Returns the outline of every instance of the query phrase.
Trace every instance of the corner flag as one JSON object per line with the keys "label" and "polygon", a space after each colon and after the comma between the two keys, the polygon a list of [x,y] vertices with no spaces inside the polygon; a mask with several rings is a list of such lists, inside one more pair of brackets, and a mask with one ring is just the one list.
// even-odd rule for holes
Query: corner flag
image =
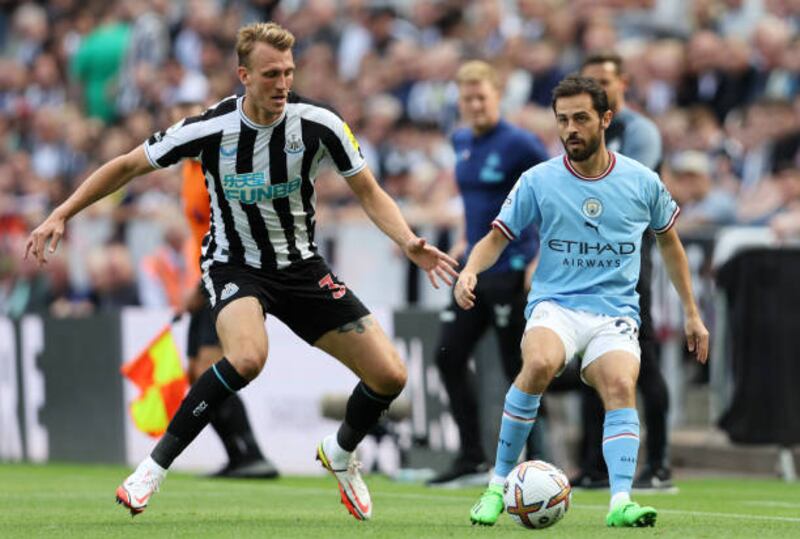
{"label": "corner flag", "polygon": [[189,385],[181,364],[179,353],[175,343],[170,324],[168,324],[136,358],[121,367],[121,373],[135,384],[142,392],[130,406],[130,412],[136,428],[156,438],[165,432],[169,422],[177,410],[184,397]]}

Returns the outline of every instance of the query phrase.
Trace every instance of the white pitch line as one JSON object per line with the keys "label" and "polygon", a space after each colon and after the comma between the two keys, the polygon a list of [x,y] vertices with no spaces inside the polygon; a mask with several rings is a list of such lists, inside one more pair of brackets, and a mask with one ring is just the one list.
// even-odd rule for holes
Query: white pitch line
{"label": "white pitch line", "polygon": [[749,504],[768,507],[800,508],[800,503],[796,503],[773,500],[747,500],[740,502],[743,504]]}
{"label": "white pitch line", "polygon": [[[746,520],[761,520],[800,523],[800,517],[788,517],[719,512],[699,511],[691,511],[672,509],[658,509],[658,513],[695,516],[702,517],[719,517]],[[380,492],[380,499],[390,498],[413,499],[436,501],[449,500],[469,503],[474,499],[474,495],[465,495],[461,496],[449,494],[437,495],[428,495],[394,492],[395,493]],[[271,485],[275,489],[284,492],[324,494],[335,492],[335,488],[304,487],[300,486],[291,487],[280,485]],[[608,505],[577,504],[573,503],[570,507],[582,510],[597,510],[608,511]],[[263,486],[254,487],[262,492]],[[241,485],[240,489],[249,487],[249,485]],[[208,496],[211,493],[203,493]]]}
{"label": "white pitch line", "polygon": [[[717,517],[734,518],[748,520],[765,520],[774,521],[795,522],[800,523],[800,517],[787,517],[777,516],[757,515],[737,513],[711,512],[705,511],[690,511],[671,509],[657,509],[659,513],[699,516]],[[573,504],[570,506],[580,509],[597,509],[608,510],[608,507],[604,505],[595,505]]]}

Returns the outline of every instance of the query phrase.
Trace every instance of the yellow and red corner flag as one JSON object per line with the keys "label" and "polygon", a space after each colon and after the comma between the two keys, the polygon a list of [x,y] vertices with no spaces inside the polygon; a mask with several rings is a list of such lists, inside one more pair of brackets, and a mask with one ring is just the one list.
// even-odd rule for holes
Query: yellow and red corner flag
{"label": "yellow and red corner flag", "polygon": [[121,367],[122,374],[128,378],[140,389],[141,393],[137,399],[130,404],[130,412],[135,425],[140,430],[154,437],[160,436],[165,432],[169,422],[177,410],[184,397],[189,385],[181,364],[179,353],[172,332],[172,327],[169,323],[136,358]]}

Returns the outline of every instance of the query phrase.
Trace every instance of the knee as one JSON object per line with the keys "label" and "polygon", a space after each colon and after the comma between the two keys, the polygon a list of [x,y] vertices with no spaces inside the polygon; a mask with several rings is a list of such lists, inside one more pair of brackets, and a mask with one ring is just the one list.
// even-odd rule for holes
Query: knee
{"label": "knee", "polygon": [[554,359],[540,354],[532,354],[530,357],[523,359],[522,367],[520,372],[520,376],[532,383],[534,383],[537,387],[543,384],[546,386],[552,379],[558,371],[560,367]]}
{"label": "knee", "polygon": [[248,381],[252,380],[257,377],[265,365],[267,357],[267,351],[266,346],[259,345],[255,343],[241,343],[234,352],[227,356],[229,361],[240,375]]}
{"label": "knee", "polygon": [[400,393],[406,385],[408,375],[406,367],[395,350],[393,351],[390,364],[381,380],[380,387],[374,389],[385,395],[395,395]]}
{"label": "knee", "polygon": [[622,374],[608,378],[605,382],[605,387],[603,392],[606,408],[613,408],[621,406],[629,406],[635,402],[636,380],[631,377]]}

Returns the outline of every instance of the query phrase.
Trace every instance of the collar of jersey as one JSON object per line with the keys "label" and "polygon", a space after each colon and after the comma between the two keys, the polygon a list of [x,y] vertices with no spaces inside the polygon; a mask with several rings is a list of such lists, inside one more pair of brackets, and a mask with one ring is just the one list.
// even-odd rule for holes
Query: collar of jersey
{"label": "collar of jersey", "polygon": [[597,176],[585,176],[579,173],[572,165],[568,158],[567,153],[563,154],[563,161],[565,166],[570,173],[581,180],[588,181],[598,181],[608,176],[615,166],[616,160],[615,152],[610,151],[608,152],[610,159],[609,164],[605,171]]}
{"label": "collar of jersey", "polygon": [[273,122],[269,124],[259,124],[251,120],[245,113],[243,109],[243,102],[245,97],[244,95],[237,98],[237,109],[242,120],[245,124],[254,129],[266,129],[274,127],[280,123],[285,118],[286,112],[286,105],[280,116]]}

